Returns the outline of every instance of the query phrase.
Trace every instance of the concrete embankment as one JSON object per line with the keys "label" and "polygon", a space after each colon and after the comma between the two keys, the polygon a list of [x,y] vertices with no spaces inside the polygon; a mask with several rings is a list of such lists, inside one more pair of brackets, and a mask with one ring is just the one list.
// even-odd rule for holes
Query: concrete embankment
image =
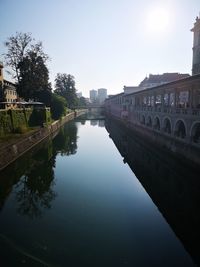
{"label": "concrete embankment", "polygon": [[156,148],[164,153],[169,153],[169,156],[173,157],[177,160],[184,162],[190,163],[191,165],[200,166],[200,156],[199,158],[200,149],[198,145],[184,142],[184,140],[180,138],[176,137],[173,137],[163,133],[164,132],[153,131],[152,129],[148,129],[148,127],[143,127],[130,122],[118,117],[108,114],[106,114],[107,119],[111,120],[116,121],[126,128],[127,130],[131,132],[141,140],[143,140],[143,142],[147,143],[151,146]]}
{"label": "concrete embankment", "polygon": [[18,140],[14,143],[3,146],[0,149],[0,170],[4,169],[6,167],[26,152],[35,146],[43,140],[49,136],[53,135],[59,128],[67,122],[74,119],[74,118],[84,114],[85,110],[81,110],[79,111],[73,112],[66,115],[66,116],[59,120],[54,122],[50,125],[48,127],[44,127],[37,130],[33,133],[28,134],[22,139]]}

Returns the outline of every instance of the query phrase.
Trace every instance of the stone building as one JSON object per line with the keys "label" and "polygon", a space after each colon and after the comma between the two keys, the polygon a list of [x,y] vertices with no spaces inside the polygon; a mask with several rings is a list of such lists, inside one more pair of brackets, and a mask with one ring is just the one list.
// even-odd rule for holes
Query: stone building
{"label": "stone building", "polygon": [[15,84],[5,79],[4,80],[3,71],[3,64],[4,63],[0,62],[0,102],[3,102],[5,104],[5,108],[11,108],[15,106],[15,102],[17,101],[17,93]]}
{"label": "stone building", "polygon": [[168,83],[174,81],[186,78],[191,76],[189,74],[173,73],[164,73],[162,74],[156,74],[158,75],[150,74],[148,78],[147,76],[139,85],[139,88],[144,89],[153,87]]}
{"label": "stone building", "polygon": [[191,30],[193,33],[194,34],[193,39],[193,54],[192,71],[192,75],[195,75],[200,73],[200,18],[198,17],[196,17],[196,22],[195,20],[194,26]]}

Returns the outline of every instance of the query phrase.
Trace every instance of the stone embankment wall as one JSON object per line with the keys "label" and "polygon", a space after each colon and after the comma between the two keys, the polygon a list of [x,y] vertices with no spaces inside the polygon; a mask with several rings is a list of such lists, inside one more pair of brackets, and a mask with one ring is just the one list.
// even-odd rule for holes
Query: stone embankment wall
{"label": "stone embankment wall", "polygon": [[66,115],[66,116],[59,120],[54,122],[50,125],[47,127],[41,128],[36,131],[33,133],[26,134],[23,139],[21,139],[13,144],[10,144],[6,146],[2,146],[0,149],[0,170],[4,169],[7,166],[18,158],[33,147],[49,136],[53,135],[59,128],[67,122],[85,113],[84,109],[79,111],[73,112]]}
{"label": "stone embankment wall", "polygon": [[33,126],[38,126],[43,124],[44,123],[49,124],[51,120],[50,109],[48,108],[40,108],[35,109],[29,108],[23,109],[22,108],[18,109],[0,110],[0,136],[5,136],[10,133],[21,133],[26,129]]}
{"label": "stone embankment wall", "polygon": [[178,160],[186,161],[191,164],[195,164],[195,165],[199,166],[200,162],[199,153],[200,152],[199,147],[193,146],[189,144],[185,143],[180,139],[164,135],[163,134],[158,132],[154,132],[149,129],[140,126],[132,123],[116,116],[110,115],[112,114],[107,114],[107,119],[113,120],[119,123],[139,138],[150,145],[151,146],[160,150],[164,153],[171,153],[171,156],[175,156]]}

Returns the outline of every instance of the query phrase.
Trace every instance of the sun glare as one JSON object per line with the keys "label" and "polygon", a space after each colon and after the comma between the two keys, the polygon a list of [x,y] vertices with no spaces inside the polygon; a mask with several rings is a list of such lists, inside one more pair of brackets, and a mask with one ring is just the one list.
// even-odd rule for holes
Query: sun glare
{"label": "sun glare", "polygon": [[147,16],[147,22],[146,20],[148,30],[151,32],[161,32],[166,31],[167,27],[168,29],[169,21],[169,15],[168,10],[160,7],[158,7],[149,11],[149,13]]}

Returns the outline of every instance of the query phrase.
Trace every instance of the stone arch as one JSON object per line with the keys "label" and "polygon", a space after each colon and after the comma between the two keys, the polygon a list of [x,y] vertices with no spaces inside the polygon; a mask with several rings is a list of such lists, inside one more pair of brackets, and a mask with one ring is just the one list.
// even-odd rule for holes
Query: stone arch
{"label": "stone arch", "polygon": [[174,135],[180,138],[184,139],[186,136],[186,129],[185,124],[182,120],[178,120],[175,125]]}
{"label": "stone arch", "polygon": [[146,119],[145,121],[145,116],[143,115],[142,114],[140,120],[141,124],[145,125]]}
{"label": "stone arch", "polygon": [[191,128],[191,138],[192,142],[199,144],[200,144],[200,122],[195,122]]}
{"label": "stone arch", "polygon": [[163,129],[164,133],[171,134],[172,130],[171,121],[167,116],[165,119],[164,117],[163,124]]}
{"label": "stone arch", "polygon": [[152,120],[151,116],[148,116],[147,119],[147,123],[145,124],[149,127],[152,127]]}
{"label": "stone arch", "polygon": [[156,116],[154,119],[153,129],[154,128],[156,130],[160,130],[160,121],[159,117]]}

